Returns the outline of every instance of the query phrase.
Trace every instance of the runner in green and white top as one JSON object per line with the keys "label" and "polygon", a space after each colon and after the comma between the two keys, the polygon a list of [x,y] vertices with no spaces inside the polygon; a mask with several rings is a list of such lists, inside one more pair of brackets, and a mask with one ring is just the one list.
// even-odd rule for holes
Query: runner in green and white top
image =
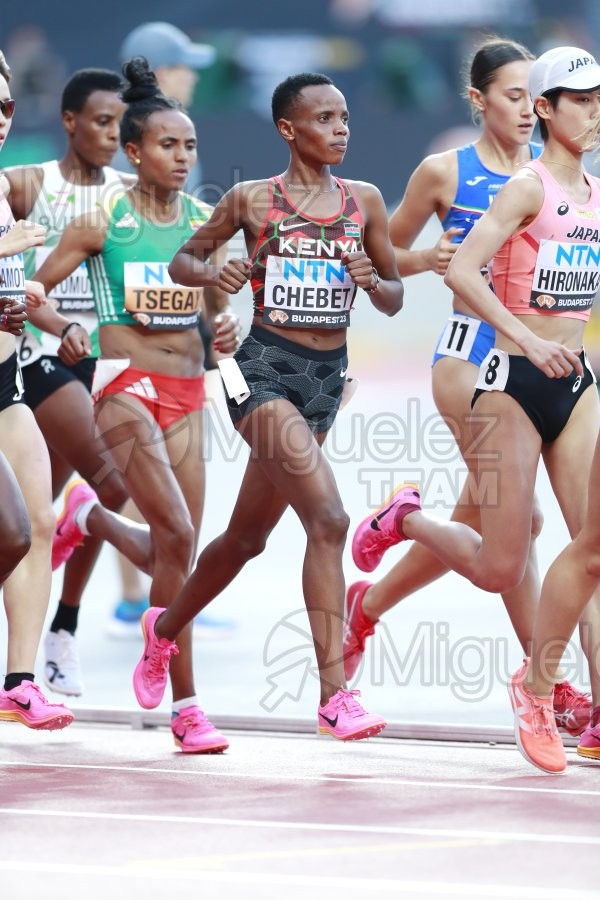
{"label": "runner in green and white top", "polygon": [[[145,60],[137,57],[123,68],[130,85],[122,97],[128,105],[121,127],[121,142],[138,172],[138,182],[119,199],[71,223],[37,275],[48,292],[87,259],[97,306],[101,352],[94,381],[96,430],[106,439],[115,466],[122,472],[127,489],[150,528],[150,546],[123,520],[105,510],[89,487],[74,494],[59,522],[53,551],[56,564],[68,557],[74,539],[90,533],[108,540],[152,575],[150,603],[165,607],[184,584],[195,556],[204,498],[204,464],[202,452],[204,347],[196,324],[204,302],[216,337],[215,346],[227,354],[237,347],[239,322],[229,309],[227,294],[217,287],[188,289],[171,282],[166,267],[176,251],[212,211],[181,191],[196,156],[196,136],[193,124],[177,102],[162,95]],[[179,655],[170,668],[174,700],[172,726],[174,739],[183,752],[214,752],[228,745],[199,709],[193,678],[190,627],[178,635]],[[58,355],[72,365],[90,352],[91,342],[84,328],[72,326],[65,336]]]}

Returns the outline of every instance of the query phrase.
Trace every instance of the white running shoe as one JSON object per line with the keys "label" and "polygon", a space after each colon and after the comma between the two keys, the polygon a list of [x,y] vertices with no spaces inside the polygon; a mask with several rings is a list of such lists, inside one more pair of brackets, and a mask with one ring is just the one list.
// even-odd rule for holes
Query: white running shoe
{"label": "white running shoe", "polygon": [[80,661],[75,637],[65,630],[55,632],[49,631],[45,639],[45,654],[44,679],[49,688],[55,692],[71,696],[78,696],[82,694],[83,686]]}

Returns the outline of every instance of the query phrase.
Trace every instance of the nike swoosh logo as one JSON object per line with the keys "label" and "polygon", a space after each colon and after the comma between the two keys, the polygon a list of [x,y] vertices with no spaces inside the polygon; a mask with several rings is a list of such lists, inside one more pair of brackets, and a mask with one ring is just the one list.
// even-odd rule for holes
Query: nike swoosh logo
{"label": "nike swoosh logo", "polygon": [[331,719],[323,714],[324,713],[320,713],[321,717],[332,727],[336,727],[338,720],[338,715],[336,715],[335,719]]}
{"label": "nike swoosh logo", "polygon": [[283,232],[294,229],[298,229],[302,227],[301,223],[294,223],[291,225],[283,225],[283,223],[278,223],[278,231]]}
{"label": "nike swoosh logo", "polygon": [[465,183],[470,186],[475,186],[479,183],[484,180],[488,180],[486,176],[477,176],[472,179],[466,181]]}
{"label": "nike swoosh logo", "polygon": [[20,707],[25,710],[29,710],[31,707],[31,701],[29,700],[26,704],[19,701],[13,698],[11,698],[14,703],[15,703]]}
{"label": "nike swoosh logo", "polygon": [[47,678],[52,684],[57,677],[61,679],[65,677],[60,673],[58,666],[52,662],[47,662],[47,667],[52,670],[52,674]]}
{"label": "nike swoosh logo", "polygon": [[346,375],[347,371],[347,369],[342,369],[344,370],[340,370],[340,377],[344,377]]}

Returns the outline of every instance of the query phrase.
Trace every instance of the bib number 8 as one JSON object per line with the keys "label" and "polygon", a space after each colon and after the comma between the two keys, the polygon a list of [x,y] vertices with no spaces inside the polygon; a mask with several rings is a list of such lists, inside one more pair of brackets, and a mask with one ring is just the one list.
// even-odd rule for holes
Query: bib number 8
{"label": "bib number 8", "polygon": [[491,349],[481,364],[476,385],[476,389],[488,391],[496,390],[500,391],[504,390],[507,382],[509,371],[510,359],[507,353],[503,350]]}
{"label": "bib number 8", "polygon": [[488,364],[487,369],[485,373],[485,382],[490,386],[492,386],[496,380],[497,376],[497,371],[500,364],[500,359],[497,355],[493,355]]}

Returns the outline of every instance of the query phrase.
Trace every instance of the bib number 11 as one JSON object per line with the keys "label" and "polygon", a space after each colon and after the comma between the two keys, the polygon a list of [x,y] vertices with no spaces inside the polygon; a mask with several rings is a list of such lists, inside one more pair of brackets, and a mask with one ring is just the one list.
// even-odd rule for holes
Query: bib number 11
{"label": "bib number 11", "polygon": [[468,361],[480,324],[479,320],[459,315],[451,315],[439,343],[438,351],[445,355]]}

